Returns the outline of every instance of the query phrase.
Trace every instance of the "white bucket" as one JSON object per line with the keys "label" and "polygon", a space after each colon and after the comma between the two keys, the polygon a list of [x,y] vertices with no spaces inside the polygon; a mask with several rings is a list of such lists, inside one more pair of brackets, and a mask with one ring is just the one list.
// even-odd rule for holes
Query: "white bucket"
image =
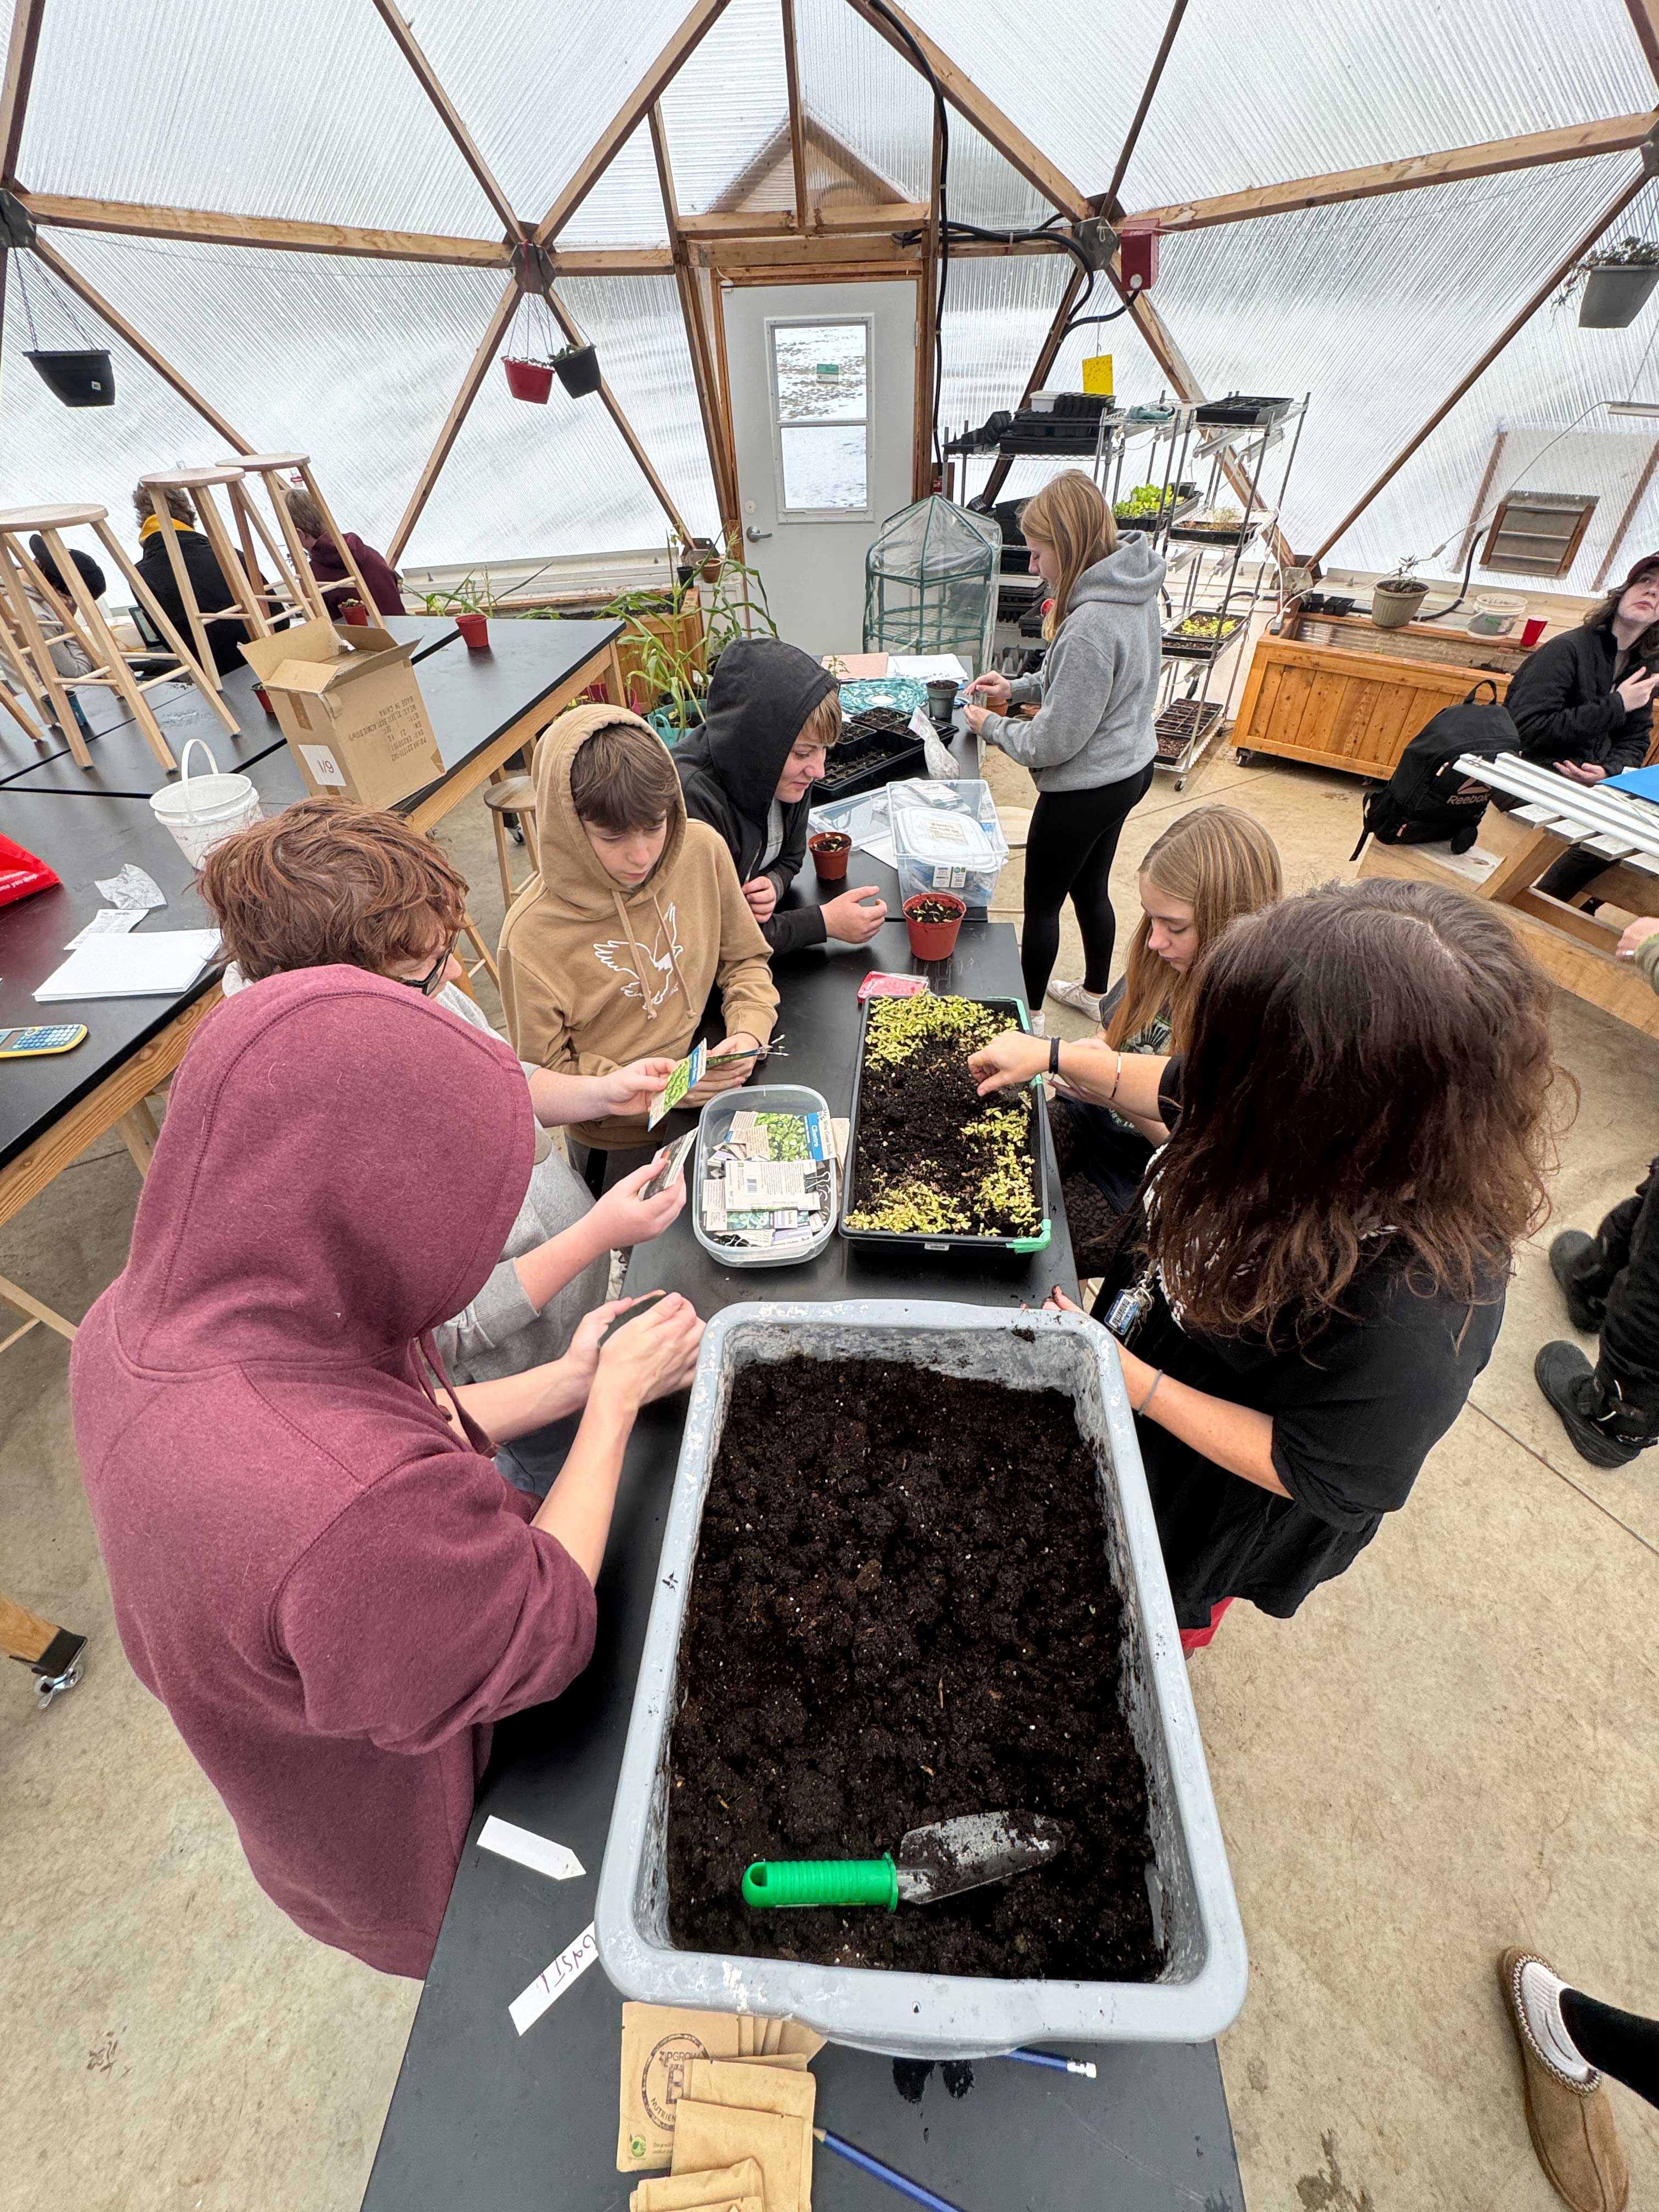
{"label": "white bucket", "polygon": [[[155,792],[149,799],[153,812],[169,832],[191,864],[198,866],[208,851],[223,838],[253,824],[263,817],[257,790],[248,777],[239,773],[219,773],[212,751],[202,739],[191,738],[185,744],[180,763],[179,782]],[[189,768],[191,751],[198,745],[209,759],[210,773],[191,779]]]}
{"label": "white bucket", "polygon": [[1528,602],[1521,597],[1493,592],[1475,594],[1473,612],[1467,625],[1469,635],[1480,636],[1508,635],[1525,614]]}

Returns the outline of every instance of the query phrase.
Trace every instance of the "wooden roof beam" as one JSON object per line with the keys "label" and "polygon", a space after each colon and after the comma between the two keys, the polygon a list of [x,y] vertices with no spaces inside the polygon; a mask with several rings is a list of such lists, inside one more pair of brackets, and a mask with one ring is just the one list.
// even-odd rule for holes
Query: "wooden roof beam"
{"label": "wooden roof beam", "polygon": [[46,0],[15,0],[0,88],[0,184],[10,187],[14,185]]}
{"label": "wooden roof beam", "polygon": [[1326,536],[1310,558],[1321,562],[1422,445],[1522,328],[1550,298],[1583,256],[1589,252],[1639,191],[1645,179],[1645,170],[1638,167],[1537,287],[1514,316],[1374,481],[1356,504]]}
{"label": "wooden roof beam", "polygon": [[40,224],[112,234],[260,247],[272,250],[496,268],[507,267],[511,252],[507,241],[445,236],[231,214],[220,211],[111,201],[18,190],[16,197]]}
{"label": "wooden roof beam", "polygon": [[1656,81],[1659,81],[1659,0],[1626,0],[1626,8],[1639,45]]}
{"label": "wooden roof beam", "polygon": [[1648,111],[1259,187],[1193,202],[1139,210],[1121,218],[1127,222],[1154,223],[1164,233],[1185,231],[1406,191],[1643,147],[1655,132],[1656,114]]}
{"label": "wooden roof beam", "polygon": [[542,246],[555,239],[603,177],[616,156],[685,61],[723,13],[729,0],[697,0],[535,228],[534,241]]}
{"label": "wooden roof beam", "polygon": [[[605,380],[602,374],[599,396],[682,543],[690,544],[691,536],[690,529]],[[577,345],[586,343],[585,337],[550,285],[546,291],[545,298],[568,343]]]}
{"label": "wooden roof beam", "polygon": [[665,216],[673,249],[677,286],[710,469],[723,532],[728,536],[738,525],[735,458],[725,448],[718,382],[699,289],[699,277],[691,266],[684,237],[661,106],[654,103],[649,112],[650,133]]}
{"label": "wooden roof beam", "polygon": [[374,7],[416,76],[469,168],[510,237],[516,240],[526,235],[526,227],[517,216],[506,193],[488,165],[415,37],[414,33],[393,0],[374,0]]}
{"label": "wooden roof beam", "polygon": [[388,562],[396,567],[493,361],[522,295],[515,280],[505,286],[401,518],[386,549]]}
{"label": "wooden roof beam", "polygon": [[1109,218],[1114,216],[1119,205],[1119,192],[1189,0],[1175,0],[1158,47],[1154,57],[1141,99],[1131,121],[1110,181],[1102,198],[1103,210]]}
{"label": "wooden roof beam", "polygon": [[808,226],[810,213],[805,161],[805,142],[797,47],[794,0],[781,0],[781,31],[786,75],[794,210],[798,228],[805,231]]}
{"label": "wooden roof beam", "polygon": [[1092,212],[1089,198],[975,86],[969,76],[891,0],[884,0],[886,14],[878,13],[868,0],[848,0],[861,18],[921,74],[917,61],[918,50],[935,76],[945,100],[992,144],[1006,161],[1058,210],[1079,221]]}

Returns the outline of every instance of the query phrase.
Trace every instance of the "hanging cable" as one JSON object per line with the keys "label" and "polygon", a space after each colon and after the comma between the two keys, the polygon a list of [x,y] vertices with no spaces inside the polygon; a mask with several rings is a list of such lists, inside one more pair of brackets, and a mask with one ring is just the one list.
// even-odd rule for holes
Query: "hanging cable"
{"label": "hanging cable", "polygon": [[903,43],[933,92],[939,151],[938,193],[934,215],[938,228],[939,278],[934,314],[933,398],[931,431],[933,460],[942,485],[944,478],[944,457],[939,432],[943,379],[943,330],[951,228],[948,215],[949,131],[947,106],[943,89],[920,43],[908,27],[883,0],[868,0],[868,4]]}

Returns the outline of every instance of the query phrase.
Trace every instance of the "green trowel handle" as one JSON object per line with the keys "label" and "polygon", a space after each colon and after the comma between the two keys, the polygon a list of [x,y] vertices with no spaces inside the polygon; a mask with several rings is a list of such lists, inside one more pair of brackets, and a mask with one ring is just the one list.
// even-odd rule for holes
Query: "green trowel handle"
{"label": "green trowel handle", "polygon": [[878,1860],[757,1862],[748,1867],[742,1879],[742,1893],[747,1904],[756,1908],[824,1906],[879,1905],[896,1911],[898,1899],[896,1869],[890,1855]]}

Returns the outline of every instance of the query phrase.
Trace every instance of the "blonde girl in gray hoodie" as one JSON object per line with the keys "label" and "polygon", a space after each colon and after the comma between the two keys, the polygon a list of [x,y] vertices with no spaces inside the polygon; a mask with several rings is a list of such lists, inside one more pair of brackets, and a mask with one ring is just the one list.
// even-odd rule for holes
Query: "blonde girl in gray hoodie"
{"label": "blonde girl in gray hoodie", "polygon": [[[1048,654],[1039,674],[1013,681],[996,673],[976,678],[964,717],[977,732],[1031,771],[1038,791],[1025,852],[1022,963],[1027,1001],[1039,1030],[1044,994],[1099,1019],[1100,1001],[1108,987],[1116,930],[1109,878],[1123,822],[1150,786],[1156,749],[1153,723],[1160,664],[1159,592],[1166,565],[1139,532],[1119,533],[1108,501],[1090,476],[1074,469],[1055,477],[1028,502],[1020,520],[1036,572],[1053,589]],[[1051,982],[1062,905],[1069,896],[1078,916],[1086,957],[1082,981]],[[1038,703],[1032,718],[1009,717],[1008,708]]]}

